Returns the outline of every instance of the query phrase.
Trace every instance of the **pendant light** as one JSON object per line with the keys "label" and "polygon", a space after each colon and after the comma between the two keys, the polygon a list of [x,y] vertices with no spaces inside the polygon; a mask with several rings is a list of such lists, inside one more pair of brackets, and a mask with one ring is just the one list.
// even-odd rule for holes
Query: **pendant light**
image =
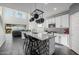
{"label": "pendant light", "polygon": [[[43,14],[44,12],[42,10],[36,9],[36,3],[35,5],[35,9],[31,14],[32,18],[31,16],[30,22],[33,22],[35,20],[36,23],[40,24],[44,22]],[[41,16],[41,17],[40,18],[40,16]]]}
{"label": "pendant light", "polygon": [[31,17],[30,22],[34,21],[34,18],[32,18]]}
{"label": "pendant light", "polygon": [[39,18],[39,16],[36,12],[36,14],[34,14],[34,18],[37,19]]}

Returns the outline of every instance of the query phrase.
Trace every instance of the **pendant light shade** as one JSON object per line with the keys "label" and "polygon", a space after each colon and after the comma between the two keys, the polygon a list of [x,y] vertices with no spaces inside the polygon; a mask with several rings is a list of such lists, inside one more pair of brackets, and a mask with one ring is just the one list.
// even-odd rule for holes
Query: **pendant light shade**
{"label": "pendant light shade", "polygon": [[41,23],[44,23],[44,18],[40,18]]}
{"label": "pendant light shade", "polygon": [[38,24],[44,23],[44,18],[39,18],[41,19],[36,20],[36,23],[40,23]]}
{"label": "pendant light shade", "polygon": [[31,17],[30,22],[34,21],[34,18],[32,18]]}
{"label": "pendant light shade", "polygon": [[34,14],[34,18],[36,19],[40,17],[39,16],[38,14]]}

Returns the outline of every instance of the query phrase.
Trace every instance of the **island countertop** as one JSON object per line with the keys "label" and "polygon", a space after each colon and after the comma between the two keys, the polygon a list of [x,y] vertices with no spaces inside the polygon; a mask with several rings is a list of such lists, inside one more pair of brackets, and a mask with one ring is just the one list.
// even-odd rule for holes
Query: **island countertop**
{"label": "island countertop", "polygon": [[54,33],[49,34],[45,33],[36,33],[30,32],[22,31],[22,35],[23,37],[25,32],[26,34],[31,36],[35,38],[40,40],[44,40],[52,38],[54,38],[56,37],[52,34]]}

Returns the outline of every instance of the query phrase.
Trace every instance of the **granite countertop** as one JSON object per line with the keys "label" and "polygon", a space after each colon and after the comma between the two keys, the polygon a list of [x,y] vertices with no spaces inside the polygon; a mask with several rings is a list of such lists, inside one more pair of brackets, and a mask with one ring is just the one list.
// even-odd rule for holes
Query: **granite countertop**
{"label": "granite countertop", "polygon": [[22,30],[22,33],[26,33],[26,34],[31,36],[37,39],[42,40],[50,39],[56,37],[52,34],[54,33],[49,34],[45,33],[39,33],[27,32],[23,32]]}

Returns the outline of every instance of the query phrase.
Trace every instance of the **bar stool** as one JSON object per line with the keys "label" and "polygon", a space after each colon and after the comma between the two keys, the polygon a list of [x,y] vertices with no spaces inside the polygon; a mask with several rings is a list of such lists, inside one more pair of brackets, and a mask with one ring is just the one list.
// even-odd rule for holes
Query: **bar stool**
{"label": "bar stool", "polygon": [[23,48],[24,52],[26,55],[30,55],[30,53],[29,42],[30,40],[28,39],[30,39],[28,35],[27,36],[25,32],[24,34],[25,40],[24,41]]}

